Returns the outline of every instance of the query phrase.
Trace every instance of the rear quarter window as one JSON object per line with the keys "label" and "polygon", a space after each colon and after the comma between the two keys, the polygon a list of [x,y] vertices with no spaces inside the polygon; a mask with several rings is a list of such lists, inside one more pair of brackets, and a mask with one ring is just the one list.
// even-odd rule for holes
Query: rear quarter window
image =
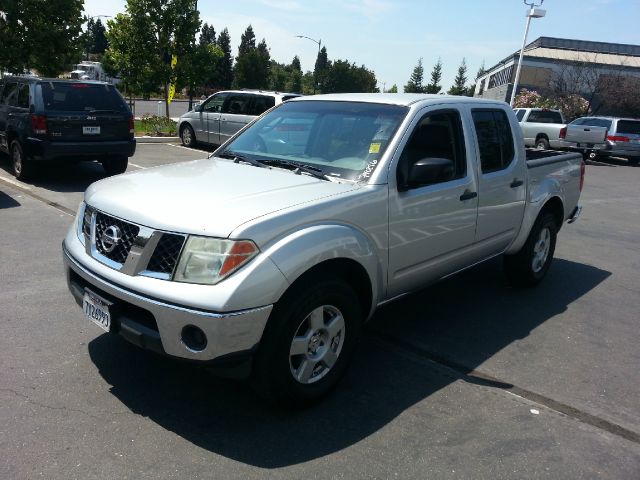
{"label": "rear quarter window", "polygon": [[640,135],[640,121],[624,120],[619,120],[617,124],[616,133],[620,133],[636,135]]}
{"label": "rear quarter window", "polygon": [[44,105],[46,110],[59,111],[79,111],[88,112],[98,110],[114,111],[118,113],[123,113],[128,111],[128,107],[119,93],[112,85],[81,83],[43,82],[41,85]]}

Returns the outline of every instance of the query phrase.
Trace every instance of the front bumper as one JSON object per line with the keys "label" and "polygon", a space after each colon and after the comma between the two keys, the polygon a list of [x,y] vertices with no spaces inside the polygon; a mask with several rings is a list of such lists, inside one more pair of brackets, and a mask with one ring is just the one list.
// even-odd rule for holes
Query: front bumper
{"label": "front bumper", "polygon": [[[273,306],[269,305],[241,311],[219,313],[196,309],[170,303],[143,295],[117,285],[92,272],[76,261],[63,244],[63,256],[68,287],[78,303],[82,304],[85,287],[115,304],[112,319],[112,331],[143,348],[176,357],[191,360],[210,363],[215,360],[224,361],[237,356],[249,355],[256,347],[259,342]],[[182,340],[182,331],[185,326],[195,326],[203,331],[207,339],[206,347],[199,351],[191,350]]]}

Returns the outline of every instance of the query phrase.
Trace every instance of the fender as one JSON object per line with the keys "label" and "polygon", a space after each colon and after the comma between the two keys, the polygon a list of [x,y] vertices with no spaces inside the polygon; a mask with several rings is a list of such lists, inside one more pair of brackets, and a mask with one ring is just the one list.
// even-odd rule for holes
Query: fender
{"label": "fender", "polygon": [[[341,224],[324,224],[308,226],[292,233],[274,242],[263,251],[282,272],[288,282],[292,283],[311,268],[325,261],[335,259],[349,259],[355,261],[363,267],[370,280],[372,291],[372,303],[370,312],[371,314],[384,292],[384,282],[385,274],[378,249],[372,240],[363,232],[349,225]],[[284,294],[284,290],[278,293],[278,298]]]}
{"label": "fender", "polygon": [[547,177],[541,183],[531,182],[528,194],[528,198],[521,227],[517,236],[505,252],[507,254],[513,254],[519,251],[525,243],[534,224],[538,216],[544,207],[552,198],[557,197],[564,207],[565,203],[565,194],[563,186],[558,179],[551,177]]}

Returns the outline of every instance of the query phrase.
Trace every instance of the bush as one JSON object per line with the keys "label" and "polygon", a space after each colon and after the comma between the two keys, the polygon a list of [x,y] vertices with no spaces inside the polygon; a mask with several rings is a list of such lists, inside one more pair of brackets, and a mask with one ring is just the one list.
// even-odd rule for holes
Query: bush
{"label": "bush", "polygon": [[167,136],[176,135],[177,130],[177,126],[176,122],[167,117],[148,114],[144,114],[140,120],[136,122],[136,133],[159,136]]}
{"label": "bush", "polygon": [[568,122],[578,117],[589,114],[589,105],[588,101],[579,95],[575,94],[561,96],[554,98],[543,97],[540,93],[523,88],[516,97],[514,103],[514,108],[542,108],[557,109],[561,111]]}

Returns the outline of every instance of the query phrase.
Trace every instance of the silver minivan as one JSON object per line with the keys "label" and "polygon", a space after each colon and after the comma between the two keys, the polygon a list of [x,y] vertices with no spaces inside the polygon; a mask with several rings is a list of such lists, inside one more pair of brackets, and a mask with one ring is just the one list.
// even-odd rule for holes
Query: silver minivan
{"label": "silver minivan", "polygon": [[570,125],[580,125],[596,127],[603,127],[607,128],[606,145],[596,151],[598,156],[607,156],[622,157],[628,159],[630,164],[635,165],[640,162],[640,119],[625,118],[613,117],[594,116],[590,117],[582,117],[573,121]]}
{"label": "silver minivan", "polygon": [[300,96],[299,94],[252,90],[218,91],[180,117],[178,124],[178,130],[183,146],[192,147],[199,143],[221,145],[247,124],[267,110],[291,98]]}

